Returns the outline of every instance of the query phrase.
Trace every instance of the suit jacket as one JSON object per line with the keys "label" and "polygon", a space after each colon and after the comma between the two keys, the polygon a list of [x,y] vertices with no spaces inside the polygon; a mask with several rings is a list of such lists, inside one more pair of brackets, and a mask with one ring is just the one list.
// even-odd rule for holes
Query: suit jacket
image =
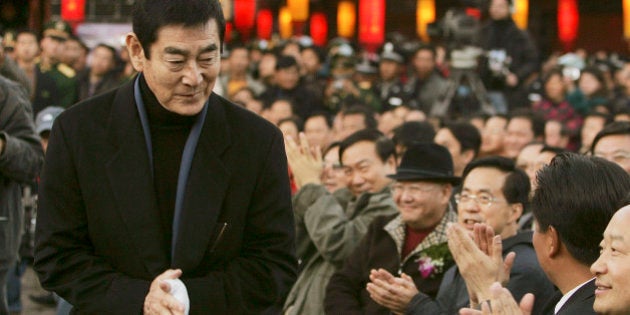
{"label": "suit jacket", "polygon": [[[596,314],[593,308],[595,297],[595,279],[593,279],[585,284],[570,297],[560,309],[557,315],[585,314]],[[558,290],[558,294],[550,299],[545,307],[543,314],[553,315],[555,310],[556,305],[562,297],[562,294]]]}
{"label": "suit jacket", "polygon": [[275,127],[243,109],[214,94],[210,97],[208,111],[192,162],[183,204],[179,232],[172,259],[170,255],[170,240],[164,240],[146,143],[133,95],[133,80],[120,88],[74,106],[58,117],[52,130],[41,184],[36,243],[35,267],[44,288],[55,292],[75,306],[79,313],[139,314],[151,282],[158,275],[170,268],[180,268],[183,272],[182,280],[187,288],[191,303],[191,314],[230,314],[259,313],[274,303],[280,305],[296,277],[296,261],[294,251],[294,230],[286,158],[281,134]]}

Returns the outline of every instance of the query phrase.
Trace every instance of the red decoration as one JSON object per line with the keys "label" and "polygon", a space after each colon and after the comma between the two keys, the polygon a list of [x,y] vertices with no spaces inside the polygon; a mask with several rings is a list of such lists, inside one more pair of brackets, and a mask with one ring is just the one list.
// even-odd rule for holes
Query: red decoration
{"label": "red decoration", "polygon": [[465,10],[466,15],[473,17],[478,20],[481,19],[482,13],[480,9],[471,7],[467,7]]}
{"label": "red decoration", "polygon": [[233,28],[233,23],[229,21],[226,22],[226,27],[224,37],[224,41],[227,43],[229,43],[231,39],[231,36]]}
{"label": "red decoration", "polygon": [[371,52],[375,51],[384,41],[384,30],[385,8],[385,0],[361,0],[359,4],[359,42],[365,46]]}
{"label": "red decoration", "polygon": [[324,46],[326,43],[328,35],[328,29],[327,18],[325,14],[320,12],[312,14],[310,22],[310,33],[312,38],[315,45],[320,46]]}
{"label": "red decoration", "polygon": [[270,40],[273,30],[273,16],[271,10],[263,9],[258,12],[257,21],[257,32],[258,38],[263,39]]}
{"label": "red decoration", "polygon": [[579,14],[577,0],[558,0],[558,36],[566,51],[570,51],[577,37],[579,22]]}
{"label": "red decoration", "polygon": [[70,22],[81,22],[85,20],[85,0],[61,0],[61,16],[63,20]]}
{"label": "red decoration", "polygon": [[255,23],[256,4],[256,0],[234,0],[233,6],[234,10],[234,26],[237,31],[242,35],[242,39],[245,41],[249,38]]}

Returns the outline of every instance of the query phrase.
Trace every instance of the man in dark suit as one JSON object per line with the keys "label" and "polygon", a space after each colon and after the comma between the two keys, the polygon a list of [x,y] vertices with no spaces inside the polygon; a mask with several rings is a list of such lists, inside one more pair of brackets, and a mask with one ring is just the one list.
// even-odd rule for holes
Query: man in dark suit
{"label": "man in dark suit", "polygon": [[[549,278],[560,291],[547,301],[543,314],[594,314],[593,305],[595,298],[595,280],[589,266],[599,258],[599,245],[606,226],[617,210],[620,202],[630,192],[630,176],[618,165],[600,158],[569,153],[563,153],[556,156],[549,165],[537,172],[537,187],[532,202],[533,213],[536,223],[533,236],[533,243],[539,263]],[[510,299],[498,300],[492,299],[490,303],[493,314],[504,314],[500,308],[507,305],[518,308],[515,301],[507,294]],[[543,296],[536,296],[537,300],[548,298]],[[464,314],[475,314],[467,310]]]}
{"label": "man in dark suit", "polygon": [[594,314],[593,307],[595,284],[589,266],[599,257],[599,245],[604,229],[617,209],[619,203],[630,190],[630,177],[617,165],[599,158],[581,156],[574,154],[560,154],[553,159],[550,165],[545,167],[537,173],[537,187],[531,204],[536,224],[533,237],[533,242],[540,265],[561,293],[548,301],[546,314]]}
{"label": "man in dark suit", "polygon": [[128,84],[71,108],[58,117],[52,130],[41,185],[36,242],[35,267],[43,286],[69,301],[79,314],[183,314],[188,300],[191,314],[246,314],[263,312],[282,302],[295,278],[294,232],[286,158],[281,133],[269,123],[212,93],[219,69],[225,23],[219,2],[200,0],[148,0],[135,2],[132,33],[127,35],[126,42],[134,68],[141,73]]}

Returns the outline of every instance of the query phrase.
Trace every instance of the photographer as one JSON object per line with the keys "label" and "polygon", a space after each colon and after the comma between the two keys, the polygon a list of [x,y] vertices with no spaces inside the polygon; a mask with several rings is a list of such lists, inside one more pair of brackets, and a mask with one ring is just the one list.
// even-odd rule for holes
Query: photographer
{"label": "photographer", "polygon": [[511,17],[512,0],[490,0],[489,11],[490,21],[482,28],[481,37],[481,46],[486,51],[488,58],[481,70],[481,76],[494,107],[500,113],[505,113],[512,108],[527,104],[525,87],[527,79],[538,69],[538,52],[530,36],[524,31],[518,28]]}
{"label": "photographer", "polygon": [[358,64],[353,51],[351,50],[350,46],[345,46],[332,56],[331,65],[331,79],[325,89],[324,93],[326,106],[330,112],[335,114],[346,109],[353,104],[362,104],[369,107],[376,112],[381,112],[381,104],[380,99],[372,88],[373,84],[376,79],[378,70],[366,60]]}

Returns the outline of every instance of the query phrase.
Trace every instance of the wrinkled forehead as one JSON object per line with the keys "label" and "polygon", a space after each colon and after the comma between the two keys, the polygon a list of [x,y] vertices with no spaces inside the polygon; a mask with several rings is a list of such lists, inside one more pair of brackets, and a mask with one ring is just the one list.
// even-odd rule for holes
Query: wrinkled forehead
{"label": "wrinkled forehead", "polygon": [[187,25],[179,23],[168,24],[160,26],[155,32],[155,38],[156,42],[161,40],[166,42],[171,41],[175,41],[180,40],[182,38],[172,37],[172,33],[177,32],[181,32],[185,34],[190,34],[194,32],[201,32],[207,34],[213,38],[217,37],[217,40],[220,40],[219,34],[218,23],[215,18],[211,18],[204,23],[195,24],[191,25]]}

